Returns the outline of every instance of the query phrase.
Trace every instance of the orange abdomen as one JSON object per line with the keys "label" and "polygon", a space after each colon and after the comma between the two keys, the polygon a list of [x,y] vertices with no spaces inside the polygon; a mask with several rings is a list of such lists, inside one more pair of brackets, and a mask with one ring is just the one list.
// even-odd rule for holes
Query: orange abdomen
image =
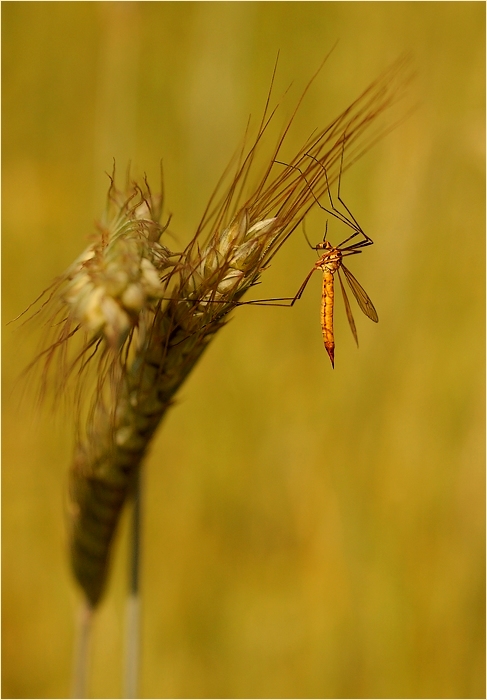
{"label": "orange abdomen", "polygon": [[335,345],[334,340],[333,319],[334,297],[334,274],[324,269],[323,278],[322,298],[321,317],[321,321],[323,337],[325,348],[330,358],[333,368],[334,366],[334,351]]}

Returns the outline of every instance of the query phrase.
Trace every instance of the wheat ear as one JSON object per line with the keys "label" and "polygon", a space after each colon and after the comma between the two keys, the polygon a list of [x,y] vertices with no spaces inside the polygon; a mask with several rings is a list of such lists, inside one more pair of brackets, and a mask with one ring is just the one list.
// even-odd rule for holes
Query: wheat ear
{"label": "wheat ear", "polygon": [[[119,191],[112,175],[105,214],[88,248],[39,300],[41,313],[50,315],[45,329],[52,335],[38,358],[43,360],[42,393],[53,383],[57,394],[63,394],[68,376],[77,376],[75,403],[79,407],[75,455],[70,472],[70,549],[73,572],[92,609],[98,604],[105,586],[111,547],[119,517],[155,431],[176,393],[209,344],[248,290],[257,284],[276,252],[337,176],[345,144],[344,170],[367,150],[385,131],[370,131],[378,116],[396,102],[409,78],[404,71],[405,61],[400,60],[380,76],[345,110],[325,128],[310,136],[286,167],[276,163],[294,117],[293,114],[268,156],[257,182],[249,184],[256,157],[275,111],[269,112],[269,98],[254,140],[243,144],[213,194],[192,240],[182,252],[171,251],[167,243],[167,223],[161,224],[163,193],[153,194],[146,180],[139,184],[129,182]],[[94,370],[95,386],[87,414],[80,399],[87,375]]]}

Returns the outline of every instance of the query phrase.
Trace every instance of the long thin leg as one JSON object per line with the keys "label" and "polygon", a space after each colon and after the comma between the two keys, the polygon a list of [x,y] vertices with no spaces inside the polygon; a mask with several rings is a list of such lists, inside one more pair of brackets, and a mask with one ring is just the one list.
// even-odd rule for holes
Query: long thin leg
{"label": "long thin leg", "polygon": [[337,197],[340,202],[347,212],[356,226],[358,231],[364,235],[366,239],[368,239],[372,244],[372,239],[363,231],[360,225],[354,216],[351,211],[342,199],[340,195],[341,187],[341,180],[343,169],[344,150],[345,148],[346,137],[344,134],[342,148],[340,170],[338,181],[337,190]]}
{"label": "long thin leg", "polygon": [[341,180],[343,169],[343,164],[345,140],[344,139],[342,150],[338,183],[338,190],[337,195],[338,199],[351,218],[348,218],[336,208],[333,201],[326,168],[323,163],[314,156],[308,153],[307,156],[316,162],[324,171],[328,195],[332,211],[331,211],[318,202],[320,207],[353,229],[354,233],[341,243],[340,247],[357,236],[361,234],[364,238],[368,245],[373,243],[372,239],[365,233],[356,219],[348,207],[344,202],[340,196]]}
{"label": "long thin leg", "polygon": [[[323,207],[327,212],[331,213],[343,223],[354,229],[354,233],[347,241],[362,232],[359,225],[354,221],[355,225],[349,220],[335,206],[331,195],[331,191],[326,168],[316,157],[310,154],[306,154],[311,158],[323,169],[327,186],[327,191],[330,204],[333,211],[332,213],[327,209]],[[342,150],[342,155],[338,183],[338,188],[340,185],[343,162],[343,147]]]}
{"label": "long thin leg", "polygon": [[297,166],[290,164],[284,162],[276,159],[274,162],[291,168],[298,171],[306,183],[311,194],[318,206],[328,212],[319,201],[314,192],[303,171]]}
{"label": "long thin leg", "polygon": [[[318,268],[314,266],[306,277],[304,281],[293,298],[272,298],[264,300],[251,300],[243,302],[237,302],[236,305],[251,305],[253,304],[258,305],[281,306],[292,307],[296,301],[300,299],[310,279],[313,274]],[[272,303],[280,301],[290,301],[290,304],[284,304]]]}
{"label": "long thin leg", "polygon": [[[364,233],[361,231],[356,231],[356,227],[338,210],[334,206],[332,200],[331,202],[332,210],[325,207],[318,199],[314,193],[309,182],[301,169],[297,166],[285,163],[276,159],[274,162],[289,167],[298,171],[305,181],[315,201],[322,210],[330,214],[346,225],[354,229],[355,233],[349,238],[352,238],[360,233]],[[324,170],[326,182],[330,200],[331,200],[330,189],[326,168],[324,166],[320,161],[310,154],[304,154],[316,161],[319,166]]]}

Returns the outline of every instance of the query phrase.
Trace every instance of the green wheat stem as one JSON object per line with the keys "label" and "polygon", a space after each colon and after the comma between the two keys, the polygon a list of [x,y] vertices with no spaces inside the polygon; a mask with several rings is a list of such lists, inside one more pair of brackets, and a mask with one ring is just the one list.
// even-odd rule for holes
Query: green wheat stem
{"label": "green wheat stem", "polygon": [[125,660],[125,690],[124,697],[129,698],[138,698],[140,643],[140,607],[141,603],[140,582],[141,540],[142,542],[141,523],[143,505],[142,470],[138,469],[136,475],[132,502],[131,535],[129,543],[129,591],[127,600],[126,621],[126,630],[125,637],[126,641]]}
{"label": "green wheat stem", "polygon": [[90,649],[93,615],[93,609],[89,604],[87,600],[83,600],[80,604],[76,622],[76,634],[75,649],[73,657],[74,661],[72,680],[72,685],[71,698],[87,698],[87,688],[89,675]]}

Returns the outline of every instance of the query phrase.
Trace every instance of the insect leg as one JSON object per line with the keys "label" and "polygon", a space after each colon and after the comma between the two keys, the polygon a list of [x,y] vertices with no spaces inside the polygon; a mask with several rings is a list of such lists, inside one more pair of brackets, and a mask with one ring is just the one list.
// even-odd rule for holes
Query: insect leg
{"label": "insect leg", "polygon": [[338,178],[338,199],[348,214],[349,218],[339,211],[334,204],[332,196],[326,168],[323,163],[310,153],[305,154],[310,158],[316,162],[324,171],[328,195],[332,211],[320,204],[320,207],[351,228],[355,232],[341,243],[340,247],[357,236],[362,235],[366,239],[362,243],[369,245],[373,243],[372,239],[365,233],[356,219],[343,201],[340,195],[341,181],[343,169],[343,164],[345,140],[343,142],[340,166],[340,170]]}
{"label": "insect leg", "polygon": [[351,211],[345,203],[341,197],[340,193],[341,189],[341,181],[343,169],[344,150],[345,148],[346,136],[344,135],[342,147],[341,159],[340,170],[338,181],[337,190],[337,198],[349,215],[352,221],[355,225],[357,232],[362,234],[365,238],[368,244],[372,244],[373,242],[371,238],[365,233]]}

